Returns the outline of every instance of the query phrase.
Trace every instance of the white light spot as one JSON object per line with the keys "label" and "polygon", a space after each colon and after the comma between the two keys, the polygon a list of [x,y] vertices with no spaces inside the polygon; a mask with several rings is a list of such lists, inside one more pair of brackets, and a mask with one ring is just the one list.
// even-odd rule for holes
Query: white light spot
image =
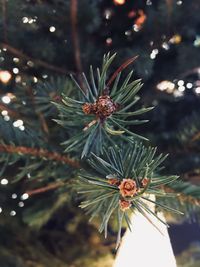
{"label": "white light spot", "polygon": [[185,86],[179,86],[178,89],[179,92],[184,92],[185,90]]}
{"label": "white light spot", "polygon": [[132,27],[135,32],[137,32],[142,28],[136,24],[134,24],[133,27]]}
{"label": "white light spot", "polygon": [[29,195],[26,193],[24,193],[21,197],[22,200],[25,200],[29,198]]}
{"label": "white light spot", "polygon": [[157,85],[157,89],[161,91],[167,91],[169,93],[173,92],[174,88],[175,88],[175,84],[173,82],[169,81],[165,80],[167,81],[163,81],[158,84]]}
{"label": "white light spot", "polygon": [[183,92],[179,91],[180,90],[176,90],[173,92],[174,96],[175,97],[179,97],[183,96]]}
{"label": "white light spot", "polygon": [[35,20],[31,18],[28,20],[29,25],[30,24],[32,24]]}
{"label": "white light spot", "polygon": [[11,101],[10,97],[8,96],[4,96],[1,98],[2,100],[5,104],[9,104]]}
{"label": "white light spot", "polygon": [[191,83],[187,83],[186,86],[189,90],[190,89],[193,87],[193,84]]}
{"label": "white light spot", "polygon": [[48,78],[48,75],[47,74],[43,74],[42,76],[44,79]]}
{"label": "white light spot", "polygon": [[147,0],[146,3],[146,5],[150,5],[148,6],[152,5],[152,1],[151,0]]}
{"label": "white light spot", "polygon": [[162,45],[163,49],[168,50],[169,50],[170,47],[168,43],[166,42],[165,41]]}
{"label": "white light spot", "polygon": [[4,120],[7,121],[11,120],[10,119],[10,117],[6,115],[5,117],[4,115]]}
{"label": "white light spot", "polygon": [[15,78],[16,83],[20,83],[22,80],[21,76],[19,75],[18,74]]}
{"label": "white light spot", "polygon": [[2,184],[0,185],[7,185],[8,184],[8,180],[4,178],[5,179],[2,179],[0,183]]}
{"label": "white light spot", "polygon": [[18,63],[19,62],[19,58],[15,58],[17,57],[13,58],[13,62]]}
{"label": "white light spot", "polygon": [[38,81],[37,77],[33,77],[33,82],[35,83],[39,82]]}
{"label": "white light spot", "polygon": [[130,36],[132,32],[130,30],[126,30],[128,31],[125,31],[125,35],[128,36]]}
{"label": "white light spot", "polygon": [[196,87],[195,90],[196,93],[199,94],[200,94],[200,87]]}
{"label": "white light spot", "polygon": [[2,208],[0,206],[0,213],[2,213]]}
{"label": "white light spot", "polygon": [[53,26],[50,26],[49,29],[50,32],[55,32],[56,30],[57,29]]}
{"label": "white light spot", "polygon": [[13,124],[14,127],[19,127],[23,125],[23,121],[21,120],[16,120],[18,121],[14,121]]}
{"label": "white light spot", "polygon": [[184,81],[183,80],[179,80],[177,84],[179,85],[177,86],[183,86],[184,85]]}
{"label": "white light spot", "polygon": [[19,73],[19,69],[17,68],[13,68],[13,72],[14,74],[18,74]]}
{"label": "white light spot", "polygon": [[34,65],[35,64],[31,61],[28,61],[27,64],[29,67],[33,67]]}
{"label": "white light spot", "polygon": [[3,117],[4,116],[8,115],[8,111],[7,110],[3,110],[1,113]]}
{"label": "white light spot", "polygon": [[10,216],[15,216],[16,215],[16,211],[12,210],[10,213]]}
{"label": "white light spot", "polygon": [[23,17],[22,20],[23,23],[28,23],[29,21],[28,17]]}
{"label": "white light spot", "polygon": [[157,55],[159,52],[159,50],[157,49],[153,49],[150,55],[151,60],[152,59],[155,59]]}
{"label": "white light spot", "polygon": [[177,5],[180,5],[178,6],[182,5],[183,2],[180,0],[178,2],[177,0]]}
{"label": "white light spot", "polygon": [[26,130],[25,129],[24,125],[20,125],[22,126],[19,126],[19,129],[22,131]]}
{"label": "white light spot", "polygon": [[17,194],[15,193],[12,194],[12,199],[16,199],[17,198]]}
{"label": "white light spot", "polygon": [[20,207],[24,207],[24,201],[23,203],[22,201],[18,203],[19,208]]}

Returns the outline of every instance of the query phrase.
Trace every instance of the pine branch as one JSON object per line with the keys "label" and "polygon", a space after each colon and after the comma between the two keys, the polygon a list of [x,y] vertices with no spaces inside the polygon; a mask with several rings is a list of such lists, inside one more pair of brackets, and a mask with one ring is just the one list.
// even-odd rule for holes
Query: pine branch
{"label": "pine branch", "polygon": [[64,164],[67,164],[75,168],[80,168],[80,163],[77,161],[67,156],[59,154],[60,153],[55,152],[51,152],[45,149],[40,149],[27,147],[21,146],[14,146],[10,145],[0,144],[0,152],[8,153],[13,154],[17,154],[28,155],[33,156],[39,158],[45,158],[49,160],[54,161],[60,162]]}
{"label": "pine branch", "polygon": [[38,194],[44,193],[48,191],[56,189],[64,185],[65,183],[60,181],[60,182],[53,183],[48,185],[48,186],[43,187],[32,190],[26,191],[26,193],[30,196],[32,196]]}
{"label": "pine branch", "polygon": [[35,64],[50,70],[53,71],[63,74],[65,74],[74,73],[72,72],[67,70],[53,65],[39,59],[36,59],[29,56],[25,54],[21,51],[14,47],[8,44],[4,43],[0,43],[0,47],[5,48],[11,53],[19,57],[29,61],[29,60],[34,62]]}

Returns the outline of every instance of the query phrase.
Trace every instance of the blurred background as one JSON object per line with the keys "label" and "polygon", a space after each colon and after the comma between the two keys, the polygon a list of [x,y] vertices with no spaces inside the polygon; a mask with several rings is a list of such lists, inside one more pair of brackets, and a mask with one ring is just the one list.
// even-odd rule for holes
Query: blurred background
{"label": "blurred background", "polygon": [[185,211],[185,216],[175,217],[170,214],[165,215],[171,225],[169,232],[179,267],[200,267],[200,228],[199,224],[200,186],[200,18],[200,0],[70,0],[0,0],[0,7],[0,155],[0,267],[86,267],[107,267],[112,265],[115,254],[115,222],[110,223],[109,238],[105,240],[98,232],[96,222],[88,223],[88,218],[78,207],[79,202],[71,186],[71,179],[75,176],[74,169],[63,163],[68,160],[65,155],[61,156],[63,149],[60,145],[68,136],[67,132],[53,121],[57,116],[57,111],[50,101],[59,101],[62,92],[72,96],[76,90],[68,75],[73,72],[81,83],[81,75],[83,71],[87,74],[91,64],[95,67],[100,66],[103,55],[109,51],[119,53],[113,67],[113,72],[128,58],[138,55],[138,59],[129,69],[134,68],[134,78],[141,78],[144,84],[139,105],[154,105],[155,109],[143,117],[151,121],[147,124],[135,127],[134,131],[148,137],[152,145],[158,146],[160,152],[171,154],[166,162],[166,173],[180,175],[183,182],[178,201],[173,203],[174,207]]}

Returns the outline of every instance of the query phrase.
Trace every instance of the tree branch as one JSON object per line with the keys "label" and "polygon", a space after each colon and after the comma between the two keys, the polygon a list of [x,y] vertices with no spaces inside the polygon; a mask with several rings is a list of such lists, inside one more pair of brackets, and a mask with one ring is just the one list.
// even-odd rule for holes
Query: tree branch
{"label": "tree branch", "polygon": [[21,51],[16,48],[9,45],[5,43],[0,43],[0,47],[5,48],[11,53],[19,57],[29,61],[29,60],[34,62],[35,64],[43,67],[52,71],[54,71],[63,74],[68,74],[73,72],[67,70],[50,64],[39,59],[35,59],[25,54]]}
{"label": "tree branch", "polygon": [[64,182],[58,182],[50,184],[47,186],[43,187],[27,191],[25,192],[30,196],[37,194],[44,193],[48,191],[56,189],[64,185]]}
{"label": "tree branch", "polygon": [[67,156],[60,154],[57,152],[51,152],[45,149],[32,148],[28,147],[20,146],[16,146],[0,144],[0,152],[15,154],[20,154],[33,156],[39,158],[44,158],[53,161],[61,162],[61,163],[69,165],[75,168],[80,168],[80,163],[77,161]]}

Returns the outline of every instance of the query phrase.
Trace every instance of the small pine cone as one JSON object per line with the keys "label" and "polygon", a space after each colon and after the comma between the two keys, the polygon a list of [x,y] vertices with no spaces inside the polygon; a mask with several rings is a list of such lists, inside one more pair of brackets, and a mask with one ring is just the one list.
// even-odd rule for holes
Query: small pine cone
{"label": "small pine cone", "polygon": [[100,96],[96,102],[96,108],[97,106],[96,113],[100,118],[105,118],[109,116],[114,112],[116,111],[117,106],[110,97],[111,96],[105,95],[104,96]]}
{"label": "small pine cone", "polygon": [[120,181],[116,178],[110,178],[109,177],[108,182],[110,185],[114,185],[119,186],[120,185]]}
{"label": "small pine cone", "polygon": [[125,211],[131,207],[131,202],[129,201],[123,200],[119,200],[119,205],[121,210],[124,211]]}
{"label": "small pine cone", "polygon": [[120,190],[121,195],[124,197],[133,197],[137,192],[137,186],[135,181],[129,178],[127,179],[123,179],[123,180],[118,187]]}
{"label": "small pine cone", "polygon": [[141,182],[142,187],[146,187],[149,181],[149,179],[147,178],[143,178]]}
{"label": "small pine cone", "polygon": [[82,109],[85,114],[92,114],[93,106],[93,104],[88,103],[84,103],[86,104],[83,104]]}

